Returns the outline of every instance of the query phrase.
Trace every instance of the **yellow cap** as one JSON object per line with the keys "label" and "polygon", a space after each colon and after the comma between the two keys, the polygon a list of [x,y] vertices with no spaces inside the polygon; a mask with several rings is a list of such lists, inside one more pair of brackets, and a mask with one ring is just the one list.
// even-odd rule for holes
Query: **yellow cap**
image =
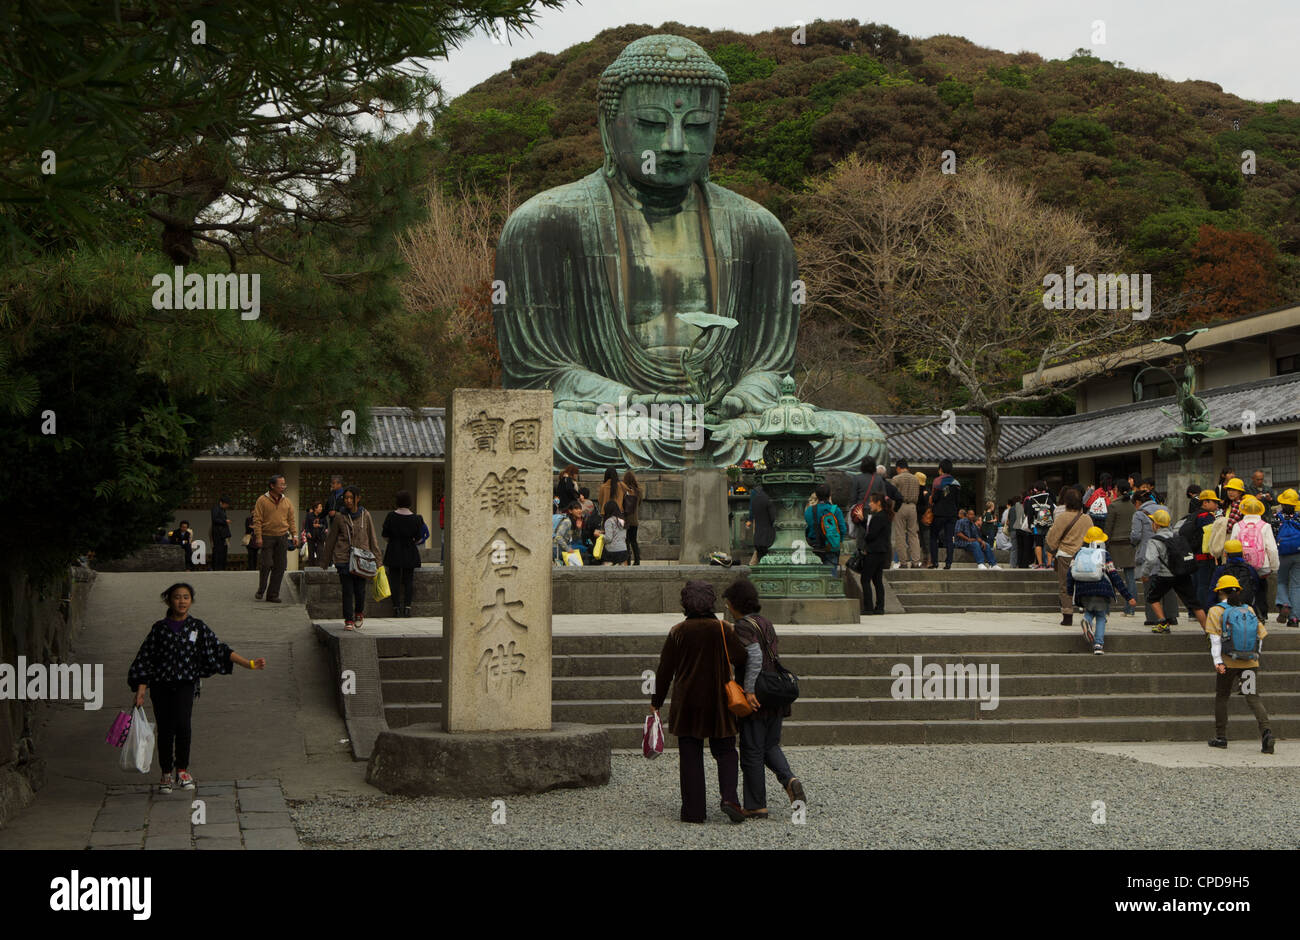
{"label": "yellow cap", "polygon": [[1086,531],[1084,539],[1085,543],[1103,542],[1108,541],[1108,537],[1100,527],[1092,526]]}
{"label": "yellow cap", "polygon": [[1239,478],[1234,477],[1224,484],[1224,489],[1234,489],[1244,493],[1246,489],[1244,482]]}
{"label": "yellow cap", "polygon": [[1253,496],[1246,496],[1240,503],[1243,514],[1250,515],[1262,515],[1265,510],[1264,504],[1260,500]]}
{"label": "yellow cap", "polygon": [[1236,539],[1225,541],[1224,546],[1224,550],[1225,554],[1240,554],[1243,550],[1242,543]]}
{"label": "yellow cap", "polygon": [[1288,488],[1279,495],[1277,499],[1279,503],[1294,506],[1300,506],[1300,494],[1294,489]]}
{"label": "yellow cap", "polygon": [[1217,493],[1213,490],[1206,489],[1200,492],[1197,497],[1198,501],[1213,500],[1217,502],[1221,502],[1221,500]]}
{"label": "yellow cap", "polygon": [[1228,575],[1222,575],[1213,589],[1217,592],[1232,589],[1240,590],[1241,586],[1238,580],[1234,576]]}
{"label": "yellow cap", "polygon": [[1155,526],[1162,527],[1169,527],[1171,519],[1169,512],[1165,509],[1159,509],[1152,514],[1152,520]]}

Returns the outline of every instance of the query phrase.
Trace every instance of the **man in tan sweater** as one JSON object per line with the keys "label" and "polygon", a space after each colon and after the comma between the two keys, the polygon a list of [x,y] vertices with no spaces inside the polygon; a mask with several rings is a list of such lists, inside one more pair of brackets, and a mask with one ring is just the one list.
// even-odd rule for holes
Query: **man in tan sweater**
{"label": "man in tan sweater", "polygon": [[255,504],[252,515],[253,534],[252,545],[259,548],[259,587],[254,599],[265,599],[269,602],[280,603],[280,588],[287,565],[287,549],[289,545],[297,546],[295,513],[291,501],[283,496],[287,483],[282,473],[270,477],[268,492],[259,497]]}
{"label": "man in tan sweater", "polygon": [[900,493],[903,501],[894,518],[892,529],[892,546],[902,568],[920,568],[924,566],[920,546],[917,513],[917,503],[921,486],[917,478],[909,469],[907,461],[899,459],[895,464],[896,474],[889,481]]}

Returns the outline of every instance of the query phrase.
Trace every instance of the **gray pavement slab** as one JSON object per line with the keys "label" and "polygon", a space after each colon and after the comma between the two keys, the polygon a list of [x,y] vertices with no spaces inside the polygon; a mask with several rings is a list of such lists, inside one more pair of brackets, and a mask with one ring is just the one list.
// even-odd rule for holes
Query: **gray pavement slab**
{"label": "gray pavement slab", "polygon": [[198,850],[243,850],[244,846],[240,839],[236,838],[220,838],[218,839],[204,839],[200,840],[196,843]]}
{"label": "gray pavement slab", "polygon": [[250,850],[299,850],[301,847],[295,830],[291,828],[279,828],[277,829],[265,829],[249,830],[244,832],[244,839],[245,847]]}
{"label": "gray pavement slab", "polygon": [[151,835],[146,838],[144,846],[146,850],[188,850],[192,848],[191,837],[187,834],[163,834]]}
{"label": "gray pavement slab", "polygon": [[256,812],[240,813],[239,818],[239,826],[243,831],[265,829],[292,828],[292,822],[289,812]]}
{"label": "gray pavement slab", "polygon": [[272,793],[253,795],[245,791],[240,791],[239,798],[239,809],[241,813],[276,812],[288,812],[288,806],[283,796],[278,793]]}
{"label": "gray pavement slab", "polygon": [[209,824],[194,827],[195,835],[198,840],[240,838],[240,828],[237,823],[222,823],[220,824]]}
{"label": "gray pavement slab", "polygon": [[140,830],[133,832],[92,832],[86,845],[92,848],[123,847],[131,847],[138,848],[143,844],[146,834],[144,830]]}

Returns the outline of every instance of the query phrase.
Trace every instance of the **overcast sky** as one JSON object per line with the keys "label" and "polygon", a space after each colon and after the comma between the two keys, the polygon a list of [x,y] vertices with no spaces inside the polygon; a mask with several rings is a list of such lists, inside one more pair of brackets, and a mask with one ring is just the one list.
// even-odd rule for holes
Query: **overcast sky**
{"label": "overcast sky", "polygon": [[[793,29],[794,20],[845,19],[882,23],[918,39],[938,34],[960,35],[979,45],[1007,52],[1032,51],[1046,58],[1064,58],[1080,46],[1092,47],[1098,57],[1175,80],[1198,79],[1216,82],[1228,92],[1257,101],[1300,100],[1300,74],[1295,65],[1300,42],[1300,0],[1119,0],[925,0],[909,3],[848,0],[589,0],[582,5],[572,1],[557,11],[542,11],[530,37],[514,37],[510,45],[497,45],[485,34],[476,37],[434,68],[450,96],[460,94],[519,59],[541,52],[557,53],[608,28],[629,23],[657,25],[667,21],[755,34],[776,27]],[[1105,44],[1093,45],[1093,22],[1104,21]]]}

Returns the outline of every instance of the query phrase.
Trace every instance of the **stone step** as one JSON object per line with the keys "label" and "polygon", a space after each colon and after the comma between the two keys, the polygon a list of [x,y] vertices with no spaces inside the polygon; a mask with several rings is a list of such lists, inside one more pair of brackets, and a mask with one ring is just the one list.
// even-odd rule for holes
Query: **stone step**
{"label": "stone step", "polygon": [[[915,721],[848,721],[814,722],[787,720],[783,723],[782,744],[792,746],[903,744],[1042,743],[1155,741],[1208,741],[1213,731],[1212,697],[1202,715],[1173,717],[1059,718],[1038,720],[994,719]],[[1244,706],[1233,706],[1227,726],[1231,750],[1258,754],[1259,742],[1257,725],[1248,711],[1243,715]],[[640,750],[644,725],[639,721],[635,724],[607,725],[613,747]],[[1300,740],[1300,713],[1271,715],[1271,729],[1279,740]],[[670,733],[667,737],[667,748],[675,748],[676,740]]]}
{"label": "stone step", "polygon": [[946,609],[960,611],[970,607],[980,609],[1013,612],[1040,610],[1060,610],[1059,595],[1044,593],[961,592],[947,593],[899,593],[894,596],[908,613],[927,612],[926,608]]}
{"label": "stone step", "polygon": [[1010,612],[1022,613],[1055,612],[1059,613],[1059,602],[1051,604],[1041,602],[1024,605],[1016,605],[996,602],[984,603],[961,602],[945,603],[926,602],[909,604],[904,603],[906,613],[919,615],[926,614],[944,614],[983,613],[992,614]]}
{"label": "stone step", "polygon": [[968,581],[942,581],[906,580],[894,585],[894,591],[900,595],[1001,595],[1028,594],[1057,596],[1057,590],[1055,581],[1048,583],[1037,581],[1011,582],[974,580]]}
{"label": "stone step", "polygon": [[[1089,718],[1206,716],[1213,714],[1213,680],[1207,677],[1200,693],[1144,695],[1025,696],[999,699],[995,707],[985,709],[977,698],[953,700],[917,700],[882,698],[801,698],[793,708],[799,721],[910,721],[998,719],[1039,720],[1070,718]],[[613,700],[556,700],[553,705],[553,720],[589,724],[633,723],[644,718],[648,705],[647,698]],[[1267,708],[1278,713],[1300,713],[1300,692],[1266,692]]]}
{"label": "stone step", "polygon": [[[815,634],[778,631],[781,656],[802,653],[893,654],[988,652],[1079,652],[1082,648],[1082,634],[1078,625],[1051,633],[1017,634],[983,634],[917,633],[874,634],[827,632]],[[552,643],[554,655],[577,655],[599,653],[637,654],[658,657],[671,624],[666,624],[662,632],[593,636],[554,636]],[[1171,634],[1131,633],[1109,633],[1106,640],[1108,654],[1135,652],[1206,652],[1208,648],[1203,632],[1184,618]],[[440,657],[442,649],[442,637],[424,635],[401,637],[375,637],[379,659]],[[1273,651],[1300,650],[1300,631],[1270,624],[1270,634],[1265,642],[1269,659]],[[1111,625],[1141,626],[1140,619],[1114,616]],[[862,618],[862,624],[870,624],[870,618]]]}
{"label": "stone step", "polygon": [[[1207,688],[1207,672],[1169,673],[1131,673],[1003,675],[999,669],[999,693],[1002,700],[1106,695],[1111,696],[1167,696],[1181,694],[1205,695]],[[644,700],[641,690],[644,680],[637,676],[557,677],[553,679],[553,698],[554,702]],[[802,675],[799,680],[804,702],[819,699],[887,699],[897,679],[887,676],[865,676],[855,677]],[[388,704],[407,704],[441,701],[441,679],[435,674],[417,678],[391,678],[385,670],[381,672],[383,701]],[[1271,669],[1262,675],[1269,690],[1285,690],[1276,694],[1289,694],[1291,689],[1300,689],[1300,672],[1279,672]]]}
{"label": "stone step", "polygon": [[[1131,653],[1109,652],[1104,656],[1095,656],[1085,649],[1080,636],[1075,653],[994,653],[926,654],[923,664],[934,663],[944,666],[949,664],[998,665],[1001,675],[1030,675],[1038,673],[1082,673],[1093,674],[1171,672],[1189,672],[1210,663],[1208,650],[1161,653]],[[905,654],[784,654],[782,662],[797,674],[857,676],[889,676],[894,666],[901,663],[911,668],[914,658]],[[629,675],[656,668],[657,658],[626,654],[553,656],[553,676]],[[1300,651],[1274,651],[1268,654],[1268,670],[1278,672],[1300,670]]]}
{"label": "stone step", "polygon": [[[1024,696],[1066,696],[1086,694],[1205,693],[1209,671],[1179,673],[1156,673],[1003,675],[999,670],[999,688],[1002,699]],[[602,700],[637,697],[644,681],[638,676],[554,677],[553,682],[553,700]],[[896,679],[888,676],[854,677],[800,675],[800,689],[805,698],[887,698]],[[1268,671],[1263,674],[1268,689],[1300,689],[1300,673]]]}
{"label": "stone step", "polygon": [[1003,567],[981,570],[974,564],[957,564],[951,569],[887,569],[883,575],[891,581],[1000,581],[1056,583],[1056,572],[1051,570],[1041,571]]}

